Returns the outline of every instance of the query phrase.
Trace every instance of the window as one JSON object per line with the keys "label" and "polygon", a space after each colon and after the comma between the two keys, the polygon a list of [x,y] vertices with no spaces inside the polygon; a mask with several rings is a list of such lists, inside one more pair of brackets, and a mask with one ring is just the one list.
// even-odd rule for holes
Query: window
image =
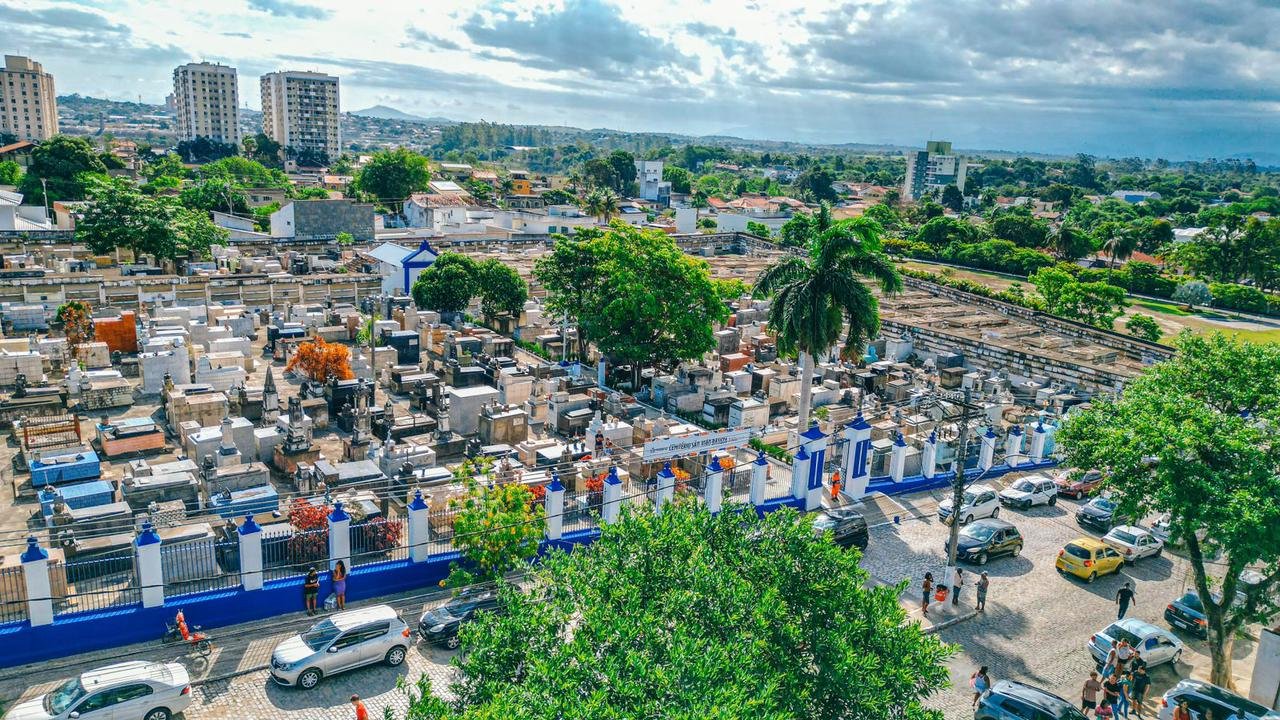
{"label": "window", "polygon": [[110,691],[103,691],[90,696],[77,706],[76,711],[82,714],[99,710],[107,707],[113,703],[112,698],[113,693]]}
{"label": "window", "polygon": [[152,687],[143,683],[128,685],[113,691],[113,704],[126,702],[142,698],[150,695],[154,692]]}

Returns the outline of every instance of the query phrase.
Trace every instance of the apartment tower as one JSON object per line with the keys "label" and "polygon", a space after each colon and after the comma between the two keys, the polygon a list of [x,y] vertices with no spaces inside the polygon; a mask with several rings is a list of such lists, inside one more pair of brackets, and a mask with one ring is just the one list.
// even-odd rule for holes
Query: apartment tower
{"label": "apartment tower", "polygon": [[0,132],[14,135],[20,140],[38,142],[49,138],[59,132],[55,87],[53,76],[43,71],[41,64],[22,56],[4,55],[5,65],[0,74]]}
{"label": "apartment tower", "polygon": [[341,142],[339,116],[339,81],[337,77],[316,72],[280,71],[261,76],[261,96],[264,133],[277,142],[291,155],[306,151],[323,154],[330,159],[336,159],[341,153]]}
{"label": "apartment tower", "polygon": [[948,185],[955,185],[962,193],[965,187],[968,164],[964,158],[953,153],[951,141],[928,141],[925,150],[907,153],[907,169],[902,193],[905,200],[918,200],[926,194],[940,192]]}
{"label": "apartment tower", "polygon": [[238,94],[236,69],[222,64],[201,62],[179,66],[173,70],[173,108],[176,115],[179,140],[193,140],[200,136],[222,143],[239,145],[241,138],[238,122]]}

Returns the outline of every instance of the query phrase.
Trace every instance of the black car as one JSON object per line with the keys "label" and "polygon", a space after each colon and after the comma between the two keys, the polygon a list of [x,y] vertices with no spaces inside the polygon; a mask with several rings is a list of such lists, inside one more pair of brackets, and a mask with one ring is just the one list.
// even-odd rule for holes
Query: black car
{"label": "black car", "polygon": [[420,634],[427,642],[453,649],[457,648],[460,641],[458,635],[461,625],[474,617],[477,612],[487,611],[489,612],[500,611],[501,607],[496,589],[490,586],[465,589],[444,605],[425,611],[420,620],[419,627]]}
{"label": "black car", "polygon": [[[1022,551],[1023,539],[1016,527],[1003,520],[988,518],[973,523],[965,527],[959,532],[956,556],[958,560],[984,565],[990,557],[1006,554],[1017,556]],[[945,550],[950,553],[950,542],[945,543]]]}
{"label": "black car", "polygon": [[846,548],[854,546],[861,550],[865,550],[869,541],[868,525],[865,517],[856,511],[844,509],[826,509],[816,514],[813,523],[814,531],[819,534],[830,532],[833,540],[837,545]]}
{"label": "black car", "polygon": [[1085,720],[1085,716],[1070,703],[1062,698],[1046,691],[1016,681],[1000,680],[981,696],[974,716],[975,720]]}
{"label": "black car", "polygon": [[1201,638],[1207,638],[1207,619],[1202,602],[1195,591],[1188,591],[1184,595],[1167,605],[1164,615],[1165,620],[1173,627],[1187,631]]}
{"label": "black car", "polygon": [[1110,530],[1114,522],[1114,516],[1116,505],[1109,498],[1097,497],[1080,507],[1076,514],[1078,524],[1104,533]]}

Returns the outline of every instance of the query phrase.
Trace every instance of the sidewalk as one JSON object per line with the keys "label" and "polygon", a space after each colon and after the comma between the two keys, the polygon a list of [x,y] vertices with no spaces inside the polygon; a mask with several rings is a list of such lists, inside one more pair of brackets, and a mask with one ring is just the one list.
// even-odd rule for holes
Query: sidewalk
{"label": "sidewalk", "polygon": [[[978,612],[972,604],[965,599],[964,592],[958,604],[952,605],[949,597],[946,602],[939,602],[931,598],[927,615],[922,614],[919,587],[909,587],[899,596],[899,603],[907,614],[909,622],[919,622],[926,634],[932,634],[977,616]],[[874,577],[872,582],[877,585],[888,585],[891,584]],[[970,587],[967,592],[973,592]]]}

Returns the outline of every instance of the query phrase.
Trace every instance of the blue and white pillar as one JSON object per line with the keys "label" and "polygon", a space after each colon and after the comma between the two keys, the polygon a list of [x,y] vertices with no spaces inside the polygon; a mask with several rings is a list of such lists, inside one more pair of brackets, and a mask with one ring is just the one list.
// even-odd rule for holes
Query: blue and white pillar
{"label": "blue and white pillar", "polygon": [[979,463],[979,469],[982,471],[988,471],[994,464],[994,454],[997,437],[993,428],[989,426],[981,438],[981,443]]}
{"label": "blue and white pillar", "polygon": [[52,528],[53,524],[54,509],[59,497],[57,491],[51,486],[46,485],[39,493],[39,501],[41,508],[41,513],[46,527]]}
{"label": "blue and white pillar", "polygon": [[425,561],[429,555],[430,529],[429,518],[430,508],[420,489],[415,489],[413,498],[407,506],[408,516],[408,532],[409,554],[411,561],[417,563]]}
{"label": "blue and white pillar", "polygon": [[764,503],[768,476],[768,461],[764,452],[760,451],[756,459],[752,462],[749,492],[749,502],[754,506],[759,506]]}
{"label": "blue and white pillar", "polygon": [[713,457],[706,473],[704,487],[704,501],[709,512],[713,514],[720,512],[723,500],[723,481],[724,471],[717,457]]}
{"label": "blue and white pillar", "polygon": [[799,436],[809,457],[808,473],[806,478],[805,511],[817,510],[821,505],[822,494],[824,483],[826,452],[829,437],[821,431],[816,421],[808,430]]}
{"label": "blue and white pillar", "polygon": [[164,577],[161,553],[161,539],[150,521],[145,521],[135,541],[139,587],[140,585],[142,604],[146,608],[163,606],[164,602]]}
{"label": "blue and white pillar", "polygon": [[1006,437],[1005,450],[1005,463],[1012,468],[1017,466],[1024,461],[1024,456],[1022,451],[1023,445],[1024,434],[1020,425],[1014,425],[1010,430]]}
{"label": "blue and white pillar", "polygon": [[1031,435],[1030,450],[1030,459],[1032,463],[1039,463],[1044,460],[1046,442],[1048,437],[1042,421],[1038,421],[1036,426],[1033,430]]}
{"label": "blue and white pillar", "polygon": [[844,434],[846,442],[842,466],[842,475],[845,480],[841,493],[856,501],[866,496],[870,478],[870,461],[872,444],[871,437],[871,426],[859,412],[858,416],[845,427]]}
{"label": "blue and white pillar", "polygon": [[328,537],[330,570],[336,567],[337,562],[341,560],[349,571],[351,567],[350,516],[344,509],[342,501],[336,501],[329,516],[329,533]]}
{"label": "blue and white pillar", "polygon": [[899,431],[895,435],[890,458],[890,476],[894,483],[902,482],[905,472],[905,467],[907,447],[903,433]]}
{"label": "blue and white pillar", "polygon": [[602,522],[606,524],[612,524],[618,522],[621,506],[622,483],[618,475],[616,466],[611,466],[603,485]]}
{"label": "blue and white pillar", "polygon": [[561,539],[563,532],[563,520],[565,500],[565,488],[557,473],[553,472],[551,480],[546,487],[544,503],[546,528],[545,534],[547,539],[553,541]]}
{"label": "blue and white pillar", "polygon": [[798,501],[805,501],[807,497],[807,486],[809,474],[810,457],[803,444],[802,444],[793,457],[792,470],[791,497]]}
{"label": "blue and white pillar", "polygon": [[657,485],[655,497],[655,513],[659,514],[663,511],[663,506],[673,501],[674,497],[676,479],[671,467],[670,462],[666,462],[657,475]]}
{"label": "blue and white pillar", "polygon": [[48,568],[48,552],[40,546],[35,536],[30,536],[27,541],[27,547],[20,557],[23,569],[29,622],[33,627],[53,624],[54,615],[53,611],[52,588]]}
{"label": "blue and white pillar", "polygon": [[932,479],[936,473],[937,448],[937,442],[936,431],[931,431],[930,435],[924,444],[922,449],[921,466],[921,475],[926,479]]}
{"label": "blue and white pillar", "polygon": [[256,524],[251,514],[246,514],[244,521],[238,529],[238,540],[241,586],[246,591],[260,590],[263,585],[263,552],[261,527]]}

